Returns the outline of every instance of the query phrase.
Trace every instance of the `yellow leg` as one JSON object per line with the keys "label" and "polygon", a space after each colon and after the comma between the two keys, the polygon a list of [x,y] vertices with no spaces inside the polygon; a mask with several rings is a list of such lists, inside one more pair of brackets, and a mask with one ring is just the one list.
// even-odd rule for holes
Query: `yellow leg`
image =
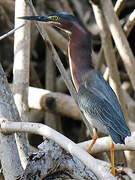
{"label": "yellow leg", "polygon": [[95,128],[94,130],[94,136],[91,144],[87,152],[90,153],[91,150],[96,141],[98,137],[96,130]]}
{"label": "yellow leg", "polygon": [[110,150],[111,154],[111,159],[112,167],[111,172],[115,177],[115,173],[114,160],[114,144],[115,143],[111,142]]}

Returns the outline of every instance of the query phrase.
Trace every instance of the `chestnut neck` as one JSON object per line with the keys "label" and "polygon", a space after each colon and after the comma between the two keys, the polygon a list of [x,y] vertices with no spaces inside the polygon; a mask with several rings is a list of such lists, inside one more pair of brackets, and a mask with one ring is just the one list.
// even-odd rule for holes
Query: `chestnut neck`
{"label": "chestnut neck", "polygon": [[80,28],[79,29],[75,28],[76,29],[73,29],[71,36],[70,34],[69,48],[68,46],[69,54],[69,60],[71,73],[73,82],[76,89],[78,92],[79,86],[80,84],[84,82],[86,78],[89,71],[93,69],[93,66],[91,56],[91,36],[89,32],[87,30]]}

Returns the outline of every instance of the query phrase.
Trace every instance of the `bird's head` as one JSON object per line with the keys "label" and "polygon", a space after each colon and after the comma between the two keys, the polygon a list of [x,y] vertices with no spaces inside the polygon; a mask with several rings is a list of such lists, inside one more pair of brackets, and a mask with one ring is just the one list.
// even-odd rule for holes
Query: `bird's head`
{"label": "bird's head", "polygon": [[54,13],[47,16],[28,16],[20,17],[18,18],[27,20],[36,21],[40,21],[47,24],[50,24],[59,28],[66,32],[66,33],[71,34],[72,34],[72,32],[76,29],[83,31],[87,31],[85,27],[76,17],[69,13],[65,12],[56,12],[58,13]]}

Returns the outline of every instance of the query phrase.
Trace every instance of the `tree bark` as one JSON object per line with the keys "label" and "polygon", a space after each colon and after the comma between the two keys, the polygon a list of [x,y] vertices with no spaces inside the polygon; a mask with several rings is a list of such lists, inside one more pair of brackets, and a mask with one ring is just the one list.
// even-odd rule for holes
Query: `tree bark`
{"label": "tree bark", "polygon": [[[14,134],[6,135],[0,133],[0,158],[2,166],[4,176],[5,180],[15,180],[17,176],[19,176],[23,171],[20,160],[17,148]],[[8,119],[8,121],[17,121],[20,119],[19,116],[12,94],[7,82],[6,77],[1,65],[0,66],[0,121],[5,121],[3,120]]]}

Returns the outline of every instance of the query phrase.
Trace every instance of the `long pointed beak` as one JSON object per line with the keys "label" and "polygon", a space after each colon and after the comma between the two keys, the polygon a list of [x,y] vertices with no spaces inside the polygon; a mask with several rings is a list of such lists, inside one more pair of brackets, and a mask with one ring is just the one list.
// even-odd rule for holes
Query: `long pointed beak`
{"label": "long pointed beak", "polygon": [[46,16],[22,16],[24,17],[19,17],[17,18],[26,20],[35,21],[40,21],[44,23],[59,23],[57,22],[53,19],[49,18]]}

